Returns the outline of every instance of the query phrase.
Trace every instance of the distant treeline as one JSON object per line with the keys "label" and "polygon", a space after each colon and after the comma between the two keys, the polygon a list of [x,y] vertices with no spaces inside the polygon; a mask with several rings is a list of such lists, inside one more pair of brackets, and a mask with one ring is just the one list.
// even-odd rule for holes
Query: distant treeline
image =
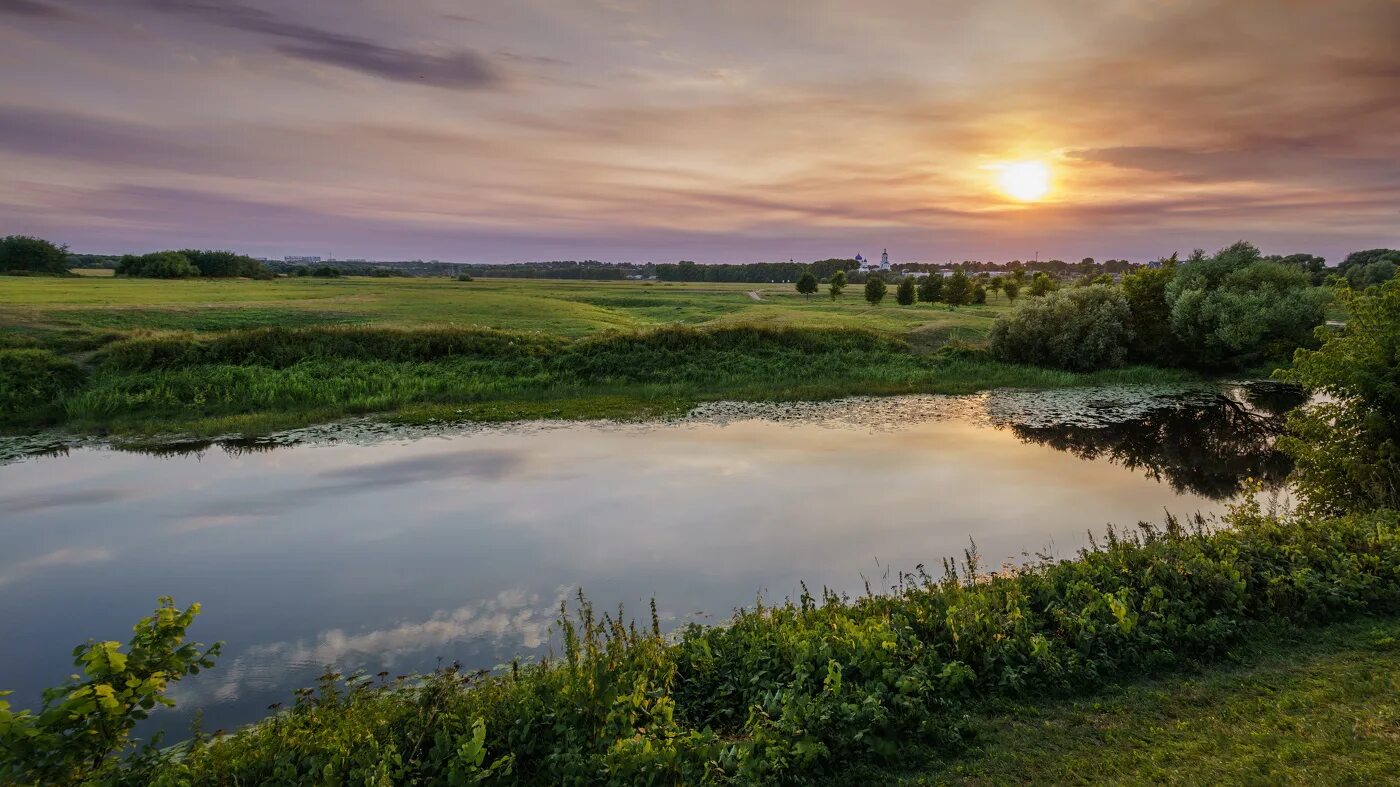
{"label": "distant treeline", "polygon": [[663,281],[767,283],[780,282],[795,282],[806,272],[810,272],[820,279],[826,279],[838,271],[855,270],[858,266],[857,260],[835,258],[806,263],[787,262],[735,264],[699,264],[689,261],[681,261],[675,264],[659,264],[654,266],[656,278]]}

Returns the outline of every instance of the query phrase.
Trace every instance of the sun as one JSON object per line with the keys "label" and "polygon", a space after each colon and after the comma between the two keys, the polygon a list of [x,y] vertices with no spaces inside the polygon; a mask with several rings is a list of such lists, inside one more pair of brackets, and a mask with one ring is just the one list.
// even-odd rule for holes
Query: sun
{"label": "sun", "polygon": [[997,183],[1002,192],[1013,199],[1025,202],[1035,202],[1045,197],[1051,189],[1051,170],[1044,162],[1030,160],[1006,163],[998,168]]}

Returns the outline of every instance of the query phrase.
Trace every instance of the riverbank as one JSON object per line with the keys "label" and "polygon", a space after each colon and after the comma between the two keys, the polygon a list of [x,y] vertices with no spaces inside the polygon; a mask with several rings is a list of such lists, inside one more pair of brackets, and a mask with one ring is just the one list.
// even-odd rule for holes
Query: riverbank
{"label": "riverbank", "polygon": [[1085,698],[1067,701],[1011,704],[973,714],[975,742],[967,753],[916,775],[897,774],[886,780],[910,787],[936,785],[1214,783],[1391,784],[1400,765],[1400,617],[1369,618],[1312,629],[1283,628],[1267,631],[1242,643],[1227,665],[1112,687]]}
{"label": "riverbank", "polygon": [[142,334],[104,344],[78,362],[48,348],[0,351],[6,381],[0,395],[6,402],[4,426],[10,433],[53,426],[69,431],[134,437],[173,433],[197,437],[234,434],[254,435],[368,414],[403,423],[540,419],[647,418],[682,413],[702,402],[718,400],[821,400],[846,396],[927,393],[960,394],[995,388],[1045,389],[1112,384],[1175,383],[1202,379],[1189,371],[1134,367],[1085,374],[995,362],[979,349],[953,341],[932,352],[918,352],[905,338],[863,329],[730,325],[700,328],[678,326],[577,338],[484,328],[443,327],[410,329],[340,326]]}
{"label": "riverbank", "polygon": [[[457,777],[495,783],[535,783],[542,779],[616,783],[837,782],[881,769],[947,764],[920,777],[937,782],[949,774],[994,782],[1036,754],[1022,719],[1095,717],[1098,732],[1070,728],[1045,734],[1068,736],[1064,759],[1018,770],[1028,780],[1055,780],[1060,765],[1107,756],[1120,780],[1150,773],[1153,758],[1131,752],[1124,738],[1110,737],[1121,751],[1092,750],[1097,733],[1111,734],[1114,721],[1102,719],[1105,686],[1137,676],[1196,673],[1227,686],[1238,667],[1217,667],[1292,627],[1314,627],[1367,614],[1400,614],[1400,520],[1393,511],[1328,519],[1279,518],[1241,509],[1219,531],[1202,523],[1179,523],[1111,536],[1073,560],[1034,565],[1013,573],[985,574],[973,563],[939,577],[910,576],[893,592],[848,599],[827,595],[742,612],[723,627],[690,626],[677,637],[664,636],[657,622],[629,625],[625,616],[597,615],[583,598],[560,616],[562,656],[536,665],[514,664],[492,675],[447,670],[423,680],[383,677],[342,684],[334,674],[288,709],[231,736],[199,741],[180,761],[157,765],[162,777],[212,783],[261,783],[271,778],[412,781]],[[1388,711],[1357,717],[1353,743],[1343,744],[1333,732],[1378,690],[1361,678],[1375,665],[1394,665],[1393,623],[1373,635],[1337,628],[1341,649],[1377,648],[1364,662],[1310,662],[1306,647],[1271,691],[1323,706],[1329,755],[1370,769],[1394,722]],[[1177,697],[1148,689],[1145,698],[1129,693],[1127,729],[1151,732],[1155,721],[1212,709],[1188,691]],[[1252,748],[1270,744],[1235,737],[1240,726],[1225,719],[1189,732],[1167,729],[1146,745],[1207,740],[1242,753],[1228,768],[1243,774]],[[1215,705],[1245,713],[1251,706],[1248,677],[1235,695],[1217,695]],[[1300,753],[1305,733],[1284,729],[1277,741]],[[1288,641],[1277,641],[1274,665],[1296,651]],[[1056,697],[1087,697],[1084,703],[1044,704]],[[1336,695],[1326,695],[1328,676],[1340,676]],[[1285,707],[1272,718],[1295,719]]]}

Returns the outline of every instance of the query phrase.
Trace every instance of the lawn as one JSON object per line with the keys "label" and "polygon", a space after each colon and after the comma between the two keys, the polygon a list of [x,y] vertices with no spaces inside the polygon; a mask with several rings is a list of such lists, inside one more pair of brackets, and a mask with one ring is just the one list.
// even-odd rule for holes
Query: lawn
{"label": "lawn", "polygon": [[1114,688],[1084,699],[1008,707],[976,715],[977,743],[972,753],[902,781],[906,785],[1097,784],[1400,784],[1400,619],[1364,620],[1317,630],[1287,631],[1254,641],[1238,654],[1239,664]]}
{"label": "lawn", "polygon": [[806,299],[789,284],[757,285],[648,282],[586,282],[482,278],[468,283],[449,279],[287,278],[270,281],[232,280],[162,280],[85,277],[64,278],[0,277],[0,327],[40,338],[74,331],[189,330],[214,331],[276,325],[285,327],[324,324],[369,324],[394,326],[473,325],[577,337],[608,330],[630,330],[672,324],[697,326],[744,323],[805,327],[865,327],[908,337],[917,347],[934,347],[953,337],[975,342],[985,337],[995,316],[1009,308],[1005,300],[953,310],[941,305],[898,306],[891,295],[877,308],[864,303],[859,287],[851,287],[835,303],[823,294]]}

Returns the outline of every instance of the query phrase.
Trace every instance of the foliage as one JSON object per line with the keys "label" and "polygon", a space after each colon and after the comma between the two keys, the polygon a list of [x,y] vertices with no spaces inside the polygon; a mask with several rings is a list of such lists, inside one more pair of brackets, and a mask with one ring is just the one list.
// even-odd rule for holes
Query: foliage
{"label": "foliage", "polygon": [[215,278],[226,278],[239,277],[261,279],[271,279],[273,275],[262,263],[248,256],[229,251],[185,249],[179,252],[187,258],[198,270],[201,276]]}
{"label": "foliage", "polygon": [[327,675],[319,691],[302,691],[293,707],[229,737],[194,743],[181,760],[161,763],[154,777],[169,783],[257,784],[262,783],[806,783],[839,778],[855,767],[905,765],[962,745],[968,711],[978,703],[1093,690],[1112,680],[1225,658],[1260,623],[1316,624],[1362,613],[1400,611],[1400,520],[1393,511],[1333,518],[1271,517],[1245,506],[1217,530],[1200,519],[1115,533],[1070,561],[1043,561],[998,575],[981,573],[974,549],[962,570],[946,565],[942,576],[904,575],[889,592],[850,599],[828,593],[738,612],[725,626],[688,625],[673,641],[662,634],[654,611],[650,627],[625,624],[623,614],[597,616],[581,596],[574,616],[561,609],[562,658],[486,674],[446,670],[424,678],[376,683]]}
{"label": "foliage", "polygon": [[0,273],[22,272],[48,274],[62,274],[67,272],[67,248],[36,237],[13,235],[0,239]]}
{"label": "foliage", "polygon": [[1129,307],[1132,336],[1129,349],[1129,358],[1135,362],[1171,366],[1181,364],[1187,357],[1187,349],[1177,338],[1171,327],[1171,308],[1167,301],[1167,286],[1174,276],[1178,258],[1174,255],[1161,261],[1161,266],[1156,268],[1144,267],[1123,276],[1121,286]]}
{"label": "foliage", "polygon": [[986,303],[987,298],[985,286],[979,282],[973,285],[971,296],[971,303],[975,305],[981,305]]}
{"label": "foliage", "polygon": [[1011,314],[998,320],[991,331],[991,349],[994,356],[1007,362],[1028,363],[1072,370],[1085,371],[1122,365],[1127,361],[1129,345],[1133,335],[1129,325],[1130,313],[1128,301],[1115,287],[1093,286],[1058,291],[1023,303]]}
{"label": "foliage", "polygon": [[930,303],[938,302],[941,299],[943,282],[941,275],[935,274],[920,276],[917,291],[919,302]]}
{"label": "foliage", "polygon": [[1209,257],[1199,256],[1179,265],[1164,294],[1171,311],[1171,326],[1178,339],[1190,348],[1190,362],[1204,367],[1220,367],[1246,364],[1289,352],[1307,343],[1314,327],[1323,322],[1327,292],[1311,287],[1308,274],[1297,268],[1263,260],[1256,246],[1240,241]]}
{"label": "foliage", "polygon": [[841,294],[847,283],[847,277],[844,270],[838,270],[831,276],[829,284],[829,295],[834,302]]}
{"label": "foliage", "polygon": [[973,285],[971,280],[963,271],[958,271],[943,281],[942,292],[942,300],[954,307],[971,303]]}
{"label": "foliage", "polygon": [[126,255],[121,258],[116,269],[116,274],[129,277],[171,279],[197,276],[200,272],[182,252],[166,251],[139,255]]}
{"label": "foliage", "polygon": [[915,304],[916,293],[915,280],[913,276],[905,276],[900,282],[896,290],[896,302],[900,305],[907,306]]}
{"label": "foliage", "polygon": [[456,276],[456,280],[460,282],[471,282],[475,279],[469,274],[465,273],[461,273]]}
{"label": "foliage", "polygon": [[78,365],[47,350],[32,348],[0,349],[0,426],[41,423],[53,420],[61,413],[59,403],[63,395],[80,385],[86,375]]}
{"label": "foliage", "polygon": [[808,297],[816,292],[818,288],[818,282],[816,276],[810,271],[804,271],[796,284],[796,291]]}
{"label": "foliage", "polygon": [[[40,785],[96,783],[118,776],[122,757],[134,747],[130,732],[156,705],[173,706],[173,702],[164,696],[169,684],[213,666],[220,644],[201,650],[200,643],[185,643],[185,633],[201,609],[196,603],[181,612],[169,597],[163,597],[153,614],[137,622],[125,653],[118,641],[90,642],[73,649],[74,664],[83,671],[63,684],[45,691],[39,713],[9,711],[9,704],[0,699],[0,776],[8,783]],[[153,743],[137,754],[137,762],[124,764],[135,769],[155,767],[159,758]]]}
{"label": "foliage", "polygon": [[884,298],[887,290],[887,287],[883,279],[876,275],[870,275],[867,280],[864,288],[865,300],[872,305],[879,305]]}
{"label": "foliage", "polygon": [[1032,279],[1031,285],[1028,290],[1028,294],[1033,297],[1041,297],[1046,295],[1059,289],[1059,282],[1048,274],[1044,272],[1037,272]]}
{"label": "foliage", "polygon": [[1400,279],[1395,279],[1359,294],[1344,286],[1336,288],[1336,297],[1349,316],[1346,327],[1340,332],[1319,328],[1320,348],[1297,350],[1293,364],[1281,376],[1327,398],[1295,411],[1290,418],[1291,436],[1280,443],[1297,461],[1296,486],[1308,508],[1320,512],[1400,508]]}
{"label": "foliage", "polygon": [[1020,285],[1013,280],[1003,282],[1002,289],[1009,302],[1014,302],[1020,293]]}
{"label": "foliage", "polygon": [[342,272],[334,266],[326,265],[321,265],[311,270],[309,275],[313,277],[324,278],[336,278],[341,276]]}
{"label": "foliage", "polygon": [[1397,263],[1400,259],[1400,251],[1393,255],[1395,259],[1381,259],[1362,265],[1356,265],[1345,270],[1345,278],[1350,287],[1358,290],[1389,281],[1396,277]]}

